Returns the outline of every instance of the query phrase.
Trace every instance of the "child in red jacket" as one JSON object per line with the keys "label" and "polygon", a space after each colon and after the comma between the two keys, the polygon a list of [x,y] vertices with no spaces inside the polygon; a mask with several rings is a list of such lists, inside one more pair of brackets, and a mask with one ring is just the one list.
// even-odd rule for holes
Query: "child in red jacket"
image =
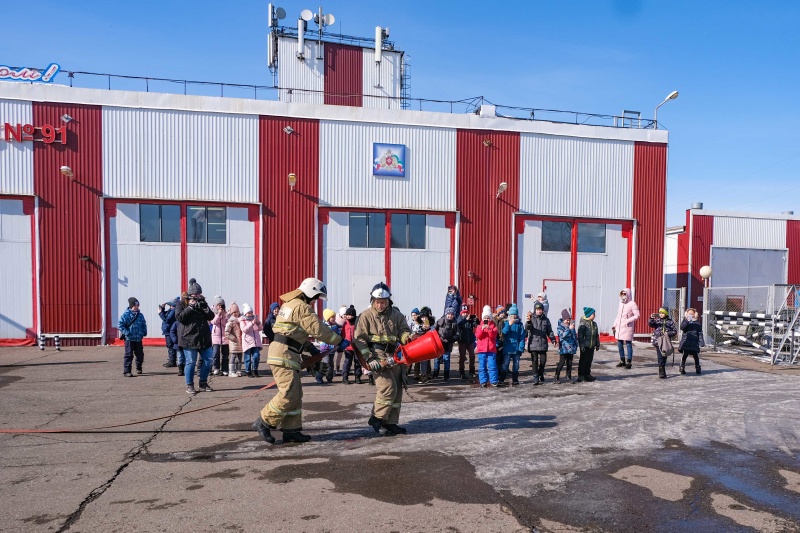
{"label": "child in red jacket", "polygon": [[496,359],[498,330],[492,319],[491,309],[488,305],[483,308],[481,322],[475,327],[475,334],[477,341],[478,362],[479,362],[478,374],[481,387],[493,386],[497,386],[499,379]]}

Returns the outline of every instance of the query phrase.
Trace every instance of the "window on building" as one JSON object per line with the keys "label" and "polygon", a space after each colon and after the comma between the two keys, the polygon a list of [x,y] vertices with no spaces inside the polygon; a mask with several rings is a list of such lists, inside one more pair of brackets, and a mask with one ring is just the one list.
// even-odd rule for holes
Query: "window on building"
{"label": "window on building", "polygon": [[578,252],[585,253],[606,253],[606,224],[582,223],[578,223]]}
{"label": "window on building", "polygon": [[549,252],[570,252],[572,240],[572,223],[568,222],[564,222],[542,221],[541,244],[541,250]]}
{"label": "window on building", "polygon": [[349,215],[349,247],[354,248],[385,248],[385,229],[386,221],[384,213],[361,213],[351,212]]}
{"label": "window on building", "polygon": [[144,204],[139,204],[139,211],[140,233],[140,242],[180,242],[180,206],[174,205]]}
{"label": "window on building", "polygon": [[391,248],[426,249],[426,215],[420,214],[392,214],[391,223]]}
{"label": "window on building", "polygon": [[227,232],[226,224],[227,216],[227,211],[225,207],[211,207],[189,206],[187,209],[187,220],[186,224],[187,232],[187,242],[192,243],[201,243],[224,244],[228,241],[226,240]]}

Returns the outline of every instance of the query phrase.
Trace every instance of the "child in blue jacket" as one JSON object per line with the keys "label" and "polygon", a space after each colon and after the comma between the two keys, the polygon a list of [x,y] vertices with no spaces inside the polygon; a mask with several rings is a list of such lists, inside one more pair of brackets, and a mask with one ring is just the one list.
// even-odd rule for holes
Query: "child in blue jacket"
{"label": "child in blue jacket", "polygon": [[166,345],[168,353],[168,360],[163,366],[167,368],[177,366],[176,359],[176,351],[177,345],[173,341],[170,332],[172,325],[176,322],[175,313],[175,306],[181,297],[177,297],[173,300],[159,305],[159,316],[162,321],[161,329],[166,341]]}
{"label": "child in blue jacket", "polygon": [[560,383],[560,374],[566,363],[566,376],[568,381],[572,383],[572,375],[573,356],[577,353],[578,345],[578,341],[574,321],[572,321],[569,311],[565,308],[561,314],[562,318],[558,320],[557,333],[559,340],[559,353],[560,357],[555,374],[555,383]]}
{"label": "child in blue jacket", "polygon": [[503,358],[499,370],[499,375],[500,383],[504,385],[508,374],[509,362],[512,366],[511,374],[512,380],[512,386],[519,386],[519,374],[520,358],[525,346],[526,334],[526,330],[519,317],[519,311],[516,304],[512,304],[508,311],[508,318],[505,322],[502,329]]}
{"label": "child in blue jacket", "polygon": [[124,339],[125,350],[124,355],[124,377],[133,377],[132,370],[132,363],[135,355],[137,375],[143,373],[143,347],[142,340],[147,334],[146,320],[139,308],[139,302],[136,298],[132,297],[128,299],[129,306],[119,319],[118,326],[120,337]]}
{"label": "child in blue jacket", "polygon": [[178,343],[178,337],[177,330],[179,323],[177,320],[170,326],[169,336],[171,340],[176,351],[176,359],[178,370],[178,376],[184,376],[185,360],[185,355],[182,347]]}

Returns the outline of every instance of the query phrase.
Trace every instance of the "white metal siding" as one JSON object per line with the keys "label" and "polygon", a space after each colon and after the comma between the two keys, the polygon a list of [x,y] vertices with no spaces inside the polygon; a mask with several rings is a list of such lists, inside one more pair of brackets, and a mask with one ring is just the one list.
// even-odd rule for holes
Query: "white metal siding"
{"label": "white metal siding", "polygon": [[786,230],[787,224],[786,220],[779,220],[714,216],[714,227],[713,246],[739,248],[778,249],[786,249]]}
{"label": "white metal siding", "polygon": [[182,199],[252,203],[258,199],[258,116],[104,107],[103,112],[103,143],[104,191],[108,196],[121,198]]}
{"label": "white metal siding", "polygon": [[323,229],[323,248],[324,252],[323,265],[323,279],[328,290],[328,300],[325,305],[335,311],[343,305],[348,306],[352,303],[359,313],[369,307],[369,291],[377,283],[385,280],[385,248],[349,248],[349,212],[332,212],[329,218],[329,223]]}
{"label": "white metal siding", "polygon": [[[583,307],[593,307],[596,311],[596,321],[601,331],[610,331],[616,316],[618,305],[618,295],[621,289],[625,288],[627,269],[627,240],[622,237],[622,225],[607,225],[606,238],[606,254],[579,253],[577,265],[576,302],[577,309],[573,315],[577,317],[581,317]],[[558,314],[550,313],[555,322],[561,310],[557,309]],[[642,310],[643,317],[647,316],[648,310]]]}
{"label": "white metal siding", "polygon": [[631,219],[633,215],[633,187],[634,143],[626,141],[614,141],[521,133],[520,178],[520,211],[531,214]]}
{"label": "white metal siding", "polygon": [[0,267],[0,338],[26,338],[26,329],[33,327],[33,319],[34,313],[33,304],[31,216],[24,214],[22,200],[0,200],[0,257],[5,259]]}
{"label": "white metal siding", "polygon": [[317,57],[324,58],[324,42],[321,49],[313,38],[313,32],[306,32],[304,44],[305,58],[303,62],[296,57],[297,47],[297,38],[279,37],[278,42],[278,85],[281,89],[279,99],[284,102],[294,102],[324,104],[324,60]]}
{"label": "white metal siding", "polygon": [[[320,121],[320,201],[321,205],[451,211],[456,210],[456,130],[429,127]],[[406,178],[378,177],[372,175],[373,143],[402,144],[406,146]]]}
{"label": "white metal siding", "polygon": [[111,327],[116,328],[120,317],[127,307],[128,297],[136,297],[140,302],[142,311],[147,323],[148,337],[153,338],[161,337],[161,321],[158,315],[158,304],[172,300],[181,293],[181,264],[179,243],[166,243],[140,242],[139,217],[139,204],[117,204],[117,215],[109,219],[110,259],[108,282],[111,286],[111,300],[109,304],[111,311]]}
{"label": "white metal siding", "polygon": [[665,235],[664,270],[664,288],[677,288],[678,246],[678,235]]}
{"label": "white metal siding", "polygon": [[363,96],[363,107],[390,109],[400,109],[401,63],[402,55],[396,52],[382,51],[382,63],[376,63],[374,49],[363,49],[363,87],[362,92]]}
{"label": "white metal siding", "polygon": [[425,250],[391,249],[391,286],[394,304],[408,317],[412,308],[429,306],[437,318],[443,314],[443,306],[447,288],[450,284],[450,229],[445,227],[445,217],[429,215],[427,221]]}
{"label": "white metal siding", "polygon": [[[570,280],[571,253],[567,252],[541,252],[541,237],[542,225],[541,221],[525,221],[524,233],[517,238],[518,252],[518,263],[517,274],[518,285],[517,304],[523,317],[529,311],[533,311],[533,305],[537,294],[542,291],[544,280]],[[550,317],[558,317],[561,309],[571,305],[571,287],[568,298],[559,299],[551,290],[549,296],[550,304]]]}
{"label": "white metal siding", "polygon": [[[33,142],[29,141],[24,142],[0,140],[0,194],[34,195],[33,167]],[[4,136],[5,131],[4,124],[9,122],[14,128],[18,124],[32,124],[32,102],[5,100],[0,100],[0,127]],[[54,127],[59,127],[63,124],[55,124]],[[58,175],[58,169],[54,170]]]}
{"label": "white metal siding", "polygon": [[202,287],[206,298],[210,303],[215,295],[223,296],[228,306],[234,301],[241,306],[244,302],[254,306],[255,282],[258,275],[258,265],[255,258],[255,223],[248,221],[248,210],[244,208],[229,208],[227,210],[227,226],[228,244],[188,244],[188,278],[196,278]]}

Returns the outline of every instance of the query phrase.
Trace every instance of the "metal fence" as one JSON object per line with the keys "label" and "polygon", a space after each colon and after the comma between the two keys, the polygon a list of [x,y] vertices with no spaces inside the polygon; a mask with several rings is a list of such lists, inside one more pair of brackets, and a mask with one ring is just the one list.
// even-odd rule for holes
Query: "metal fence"
{"label": "metal fence", "polygon": [[686,288],[677,288],[675,289],[664,289],[663,306],[669,313],[670,317],[678,327],[685,313],[686,307]]}

